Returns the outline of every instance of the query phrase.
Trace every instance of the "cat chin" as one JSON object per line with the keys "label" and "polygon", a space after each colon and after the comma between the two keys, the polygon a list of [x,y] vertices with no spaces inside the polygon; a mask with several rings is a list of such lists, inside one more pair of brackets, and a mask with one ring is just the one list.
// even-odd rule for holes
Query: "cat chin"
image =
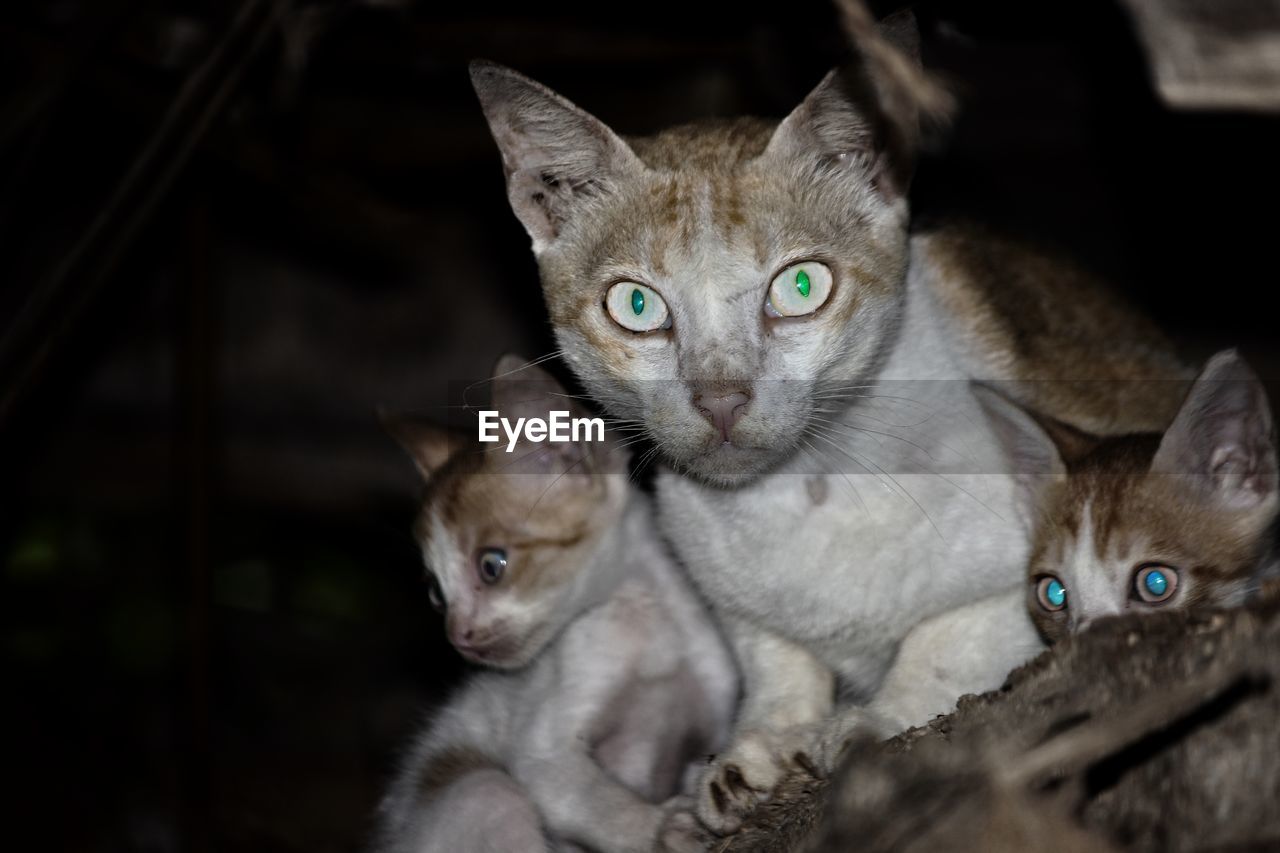
{"label": "cat chin", "polygon": [[756,448],[743,448],[730,444],[726,444],[684,460],[673,460],[678,468],[688,475],[702,480],[712,485],[727,488],[733,488],[745,485],[762,476],[778,464],[784,455],[768,449]]}
{"label": "cat chin", "polygon": [[472,663],[493,669],[506,670],[515,670],[523,668],[539,654],[549,641],[554,631],[544,628],[524,638],[516,637],[507,637],[474,651],[458,649],[462,657]]}

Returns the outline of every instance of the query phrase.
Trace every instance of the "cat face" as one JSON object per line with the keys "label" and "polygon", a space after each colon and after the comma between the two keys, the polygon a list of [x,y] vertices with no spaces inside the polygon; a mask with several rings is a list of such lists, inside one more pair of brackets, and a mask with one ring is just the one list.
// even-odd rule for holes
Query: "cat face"
{"label": "cat face", "polygon": [[595,119],[538,84],[500,66],[476,65],[472,76],[504,161],[512,206],[531,236],[556,336],[571,367],[614,416],[641,424],[673,465],[713,482],[731,485],[756,476],[793,453],[815,413],[815,398],[830,406],[871,374],[899,316],[906,262],[906,205],[901,192],[904,180],[876,144],[877,132],[854,82],[833,73],[779,126],[751,119],[681,127],[628,144]]}
{"label": "cat face", "polygon": [[[579,613],[592,586],[591,559],[604,533],[620,519],[628,488],[624,459],[611,442],[585,444],[518,441],[510,454],[503,445],[473,443],[428,426],[401,426],[396,431],[427,479],[428,492],[415,529],[423,554],[432,604],[445,615],[448,639],[465,658],[479,664],[508,669],[523,666],[569,621]],[[519,369],[524,362],[511,356],[499,361],[492,384],[494,408],[507,417],[547,417],[550,411],[568,408],[566,395],[553,378],[536,368]]]}
{"label": "cat face", "polygon": [[1227,351],[1212,358],[1192,387],[1173,423],[1165,433],[1097,439],[1055,423],[1035,419],[990,395],[982,400],[1001,434],[1016,439],[1022,470],[1048,472],[1031,490],[1037,508],[1027,580],[1028,611],[1050,643],[1083,629],[1099,618],[1125,613],[1197,606],[1233,606],[1241,604],[1269,547],[1278,507],[1275,452],[1270,411],[1263,387],[1236,353]]}

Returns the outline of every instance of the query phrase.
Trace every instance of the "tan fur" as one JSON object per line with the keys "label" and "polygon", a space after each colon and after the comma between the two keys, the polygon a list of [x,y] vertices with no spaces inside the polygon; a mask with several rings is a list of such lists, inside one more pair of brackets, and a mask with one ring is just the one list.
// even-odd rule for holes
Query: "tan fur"
{"label": "tan fur", "polygon": [[1193,374],[1174,357],[1172,346],[1154,324],[1099,281],[1072,263],[972,225],[953,224],[928,234],[926,257],[938,274],[929,277],[935,298],[955,324],[955,340],[964,342],[972,358],[973,376],[978,379],[1014,381],[1005,389],[1025,406],[1100,436],[1162,430],[1171,421]]}
{"label": "tan fur", "polygon": [[421,537],[428,534],[427,513],[439,506],[450,530],[465,553],[478,553],[486,547],[499,544],[505,548],[513,565],[520,567],[503,581],[512,594],[522,595],[560,584],[569,578],[616,514],[616,508],[604,500],[603,487],[596,483],[586,489],[559,488],[554,476],[504,476],[504,468],[513,464],[512,456],[474,443],[469,451],[461,452],[434,478],[417,529]]}
{"label": "tan fur", "polygon": [[[1238,587],[1224,583],[1244,580],[1255,571],[1266,544],[1266,528],[1242,527],[1233,514],[1193,499],[1180,479],[1149,470],[1160,441],[1159,433],[1105,439],[1080,459],[1068,460],[1066,480],[1050,487],[1041,500],[1028,573],[1032,582],[1041,575],[1056,573],[1088,518],[1097,559],[1129,559],[1135,568],[1146,563],[1174,566],[1181,574],[1177,607],[1224,606],[1235,602],[1226,593]],[[1048,612],[1036,605],[1033,582],[1028,587],[1030,613],[1044,636],[1054,642],[1067,634],[1064,611]]]}

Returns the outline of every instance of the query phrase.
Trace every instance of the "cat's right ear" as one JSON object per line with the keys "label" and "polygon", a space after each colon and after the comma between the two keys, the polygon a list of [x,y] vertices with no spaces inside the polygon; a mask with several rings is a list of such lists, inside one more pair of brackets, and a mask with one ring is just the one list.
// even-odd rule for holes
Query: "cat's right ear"
{"label": "cat's right ear", "polygon": [[478,59],[470,64],[471,79],[492,134],[500,149],[511,207],[532,239],[535,255],[548,248],[584,200],[607,191],[611,183],[624,174],[644,168],[629,146],[604,124],[548,88],[504,66]]}
{"label": "cat's right ear", "polygon": [[456,439],[446,428],[424,421],[405,416],[379,412],[379,418],[384,428],[402,447],[410,456],[424,480],[429,481],[448,461],[456,444]]}

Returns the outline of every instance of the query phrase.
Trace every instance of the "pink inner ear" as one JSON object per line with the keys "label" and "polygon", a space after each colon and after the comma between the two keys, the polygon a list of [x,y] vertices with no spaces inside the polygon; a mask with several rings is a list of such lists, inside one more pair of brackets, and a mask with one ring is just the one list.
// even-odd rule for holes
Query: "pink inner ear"
{"label": "pink inner ear", "polygon": [[1260,477],[1257,466],[1244,449],[1236,444],[1215,448],[1211,456],[1209,470],[1216,490],[1232,493],[1245,493],[1251,500],[1265,493],[1265,486]]}

